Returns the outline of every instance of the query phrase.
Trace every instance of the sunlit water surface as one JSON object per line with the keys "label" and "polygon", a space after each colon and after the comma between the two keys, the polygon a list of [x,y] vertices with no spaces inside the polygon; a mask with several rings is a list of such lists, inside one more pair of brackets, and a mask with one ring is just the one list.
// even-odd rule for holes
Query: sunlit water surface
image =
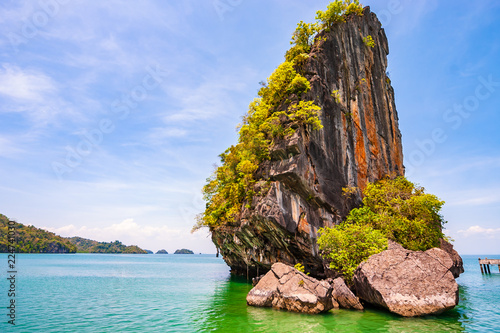
{"label": "sunlit water surface", "polygon": [[223,260],[212,255],[122,255],[82,254],[71,255],[43,254],[18,254],[16,289],[16,327],[7,323],[7,256],[3,253],[0,257],[2,273],[0,288],[1,315],[0,332],[246,332],[463,332],[485,332],[500,331],[500,274],[494,265],[492,275],[481,275],[476,256],[463,256],[466,271],[457,281],[460,286],[460,304],[456,308],[438,316],[430,316],[422,318],[404,318],[376,309],[368,309],[364,311],[335,310],[321,315],[306,315],[246,306],[245,297],[251,286],[243,279],[231,278],[228,267]]}

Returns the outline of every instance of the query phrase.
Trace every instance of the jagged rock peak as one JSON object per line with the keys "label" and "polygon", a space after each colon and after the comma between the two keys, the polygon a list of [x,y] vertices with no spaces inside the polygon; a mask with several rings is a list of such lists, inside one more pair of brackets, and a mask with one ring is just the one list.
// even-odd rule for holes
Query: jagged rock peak
{"label": "jagged rock peak", "polygon": [[[334,24],[328,31],[320,31],[308,56],[301,65],[296,65],[297,71],[309,80],[311,88],[302,98],[321,107],[319,118],[324,128],[315,130],[308,126],[300,126],[291,137],[276,141],[270,152],[271,160],[262,163],[256,173],[258,179],[253,200],[242,211],[238,221],[211,230],[213,241],[234,273],[255,275],[269,270],[272,264],[279,261],[291,265],[300,262],[315,276],[324,276],[323,260],[319,257],[316,241],[318,228],[339,224],[351,209],[359,205],[361,201],[361,192],[367,184],[387,176],[404,175],[402,148],[393,88],[386,73],[389,48],[385,33],[375,14],[366,6],[362,16],[348,15],[345,22]],[[351,188],[351,194],[345,195],[342,188]],[[368,35],[374,44],[367,43]]]}

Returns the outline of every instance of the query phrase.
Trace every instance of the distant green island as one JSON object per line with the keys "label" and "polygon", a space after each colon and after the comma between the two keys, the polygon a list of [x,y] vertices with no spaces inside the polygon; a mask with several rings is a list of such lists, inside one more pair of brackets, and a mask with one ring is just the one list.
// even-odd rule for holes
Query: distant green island
{"label": "distant green island", "polygon": [[[17,222],[11,222],[11,227],[15,228],[15,253],[73,253],[77,252],[77,246],[69,241],[70,240],[57,235],[51,232],[31,226],[26,226]],[[0,253],[7,253],[9,244],[7,238],[9,226],[9,219],[4,215],[0,214]]]}
{"label": "distant green island", "polygon": [[133,254],[147,254],[147,251],[142,249],[135,245],[127,246],[117,240],[113,242],[100,242],[92,240],[79,237],[66,238],[77,247],[77,253],[111,253],[118,254],[116,253]]}
{"label": "distant green island", "polygon": [[180,249],[179,251],[179,249],[175,251],[174,254],[194,254],[194,252],[188,249]]}
{"label": "distant green island", "polygon": [[162,249],[158,251],[157,250],[156,254],[168,254],[168,252],[164,249]]}
{"label": "distant green island", "polygon": [[[32,226],[27,226],[17,222],[11,222],[11,227],[15,228],[15,253],[105,253],[144,254],[149,253],[135,245],[127,246],[119,241],[109,242],[100,242],[80,237],[74,237],[66,238],[59,236],[54,233]],[[4,215],[0,214],[0,253],[7,253],[9,244],[7,237],[9,229],[9,219]]]}

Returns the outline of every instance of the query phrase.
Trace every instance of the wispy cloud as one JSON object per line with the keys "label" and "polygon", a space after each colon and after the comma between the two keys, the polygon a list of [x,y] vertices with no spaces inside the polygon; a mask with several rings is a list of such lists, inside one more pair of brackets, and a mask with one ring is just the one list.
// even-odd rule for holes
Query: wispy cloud
{"label": "wispy cloud", "polygon": [[56,84],[49,76],[39,71],[26,69],[24,70],[14,65],[7,64],[3,64],[0,70],[0,94],[22,102],[42,102],[46,99],[47,95],[51,95],[57,92]]}
{"label": "wispy cloud", "polygon": [[171,87],[170,93],[174,96],[178,96],[178,102],[181,106],[176,112],[168,114],[164,118],[165,124],[205,120],[226,115],[232,107],[231,100],[228,96],[228,91],[235,91],[238,85],[235,81],[233,86],[231,85],[230,78],[218,78],[211,80],[207,80],[196,88],[189,88],[185,87],[179,88]]}
{"label": "wispy cloud", "polygon": [[128,245],[138,245],[142,247],[158,249],[163,248],[167,248],[171,250],[192,244],[206,237],[206,233],[200,232],[192,235],[188,229],[172,228],[165,226],[155,226],[141,225],[135,222],[134,219],[125,219],[122,222],[100,227],[76,226],[72,224],[56,228],[47,227],[43,227],[43,229],[53,232],[64,237],[70,237],[77,236],[94,240],[110,242],[110,241],[119,240]]}
{"label": "wispy cloud", "polygon": [[125,219],[122,222],[101,227],[76,226],[72,224],[57,228],[50,228],[44,227],[44,229],[51,231],[66,237],[77,236],[90,238],[98,240],[111,240],[132,238],[136,236],[143,238],[170,238],[178,235],[183,231],[179,229],[173,229],[166,226],[157,227],[147,226],[141,226],[132,219]]}
{"label": "wispy cloud", "polygon": [[500,228],[486,228],[477,225],[473,226],[472,226],[465,230],[459,230],[457,233],[461,236],[465,237],[476,236],[480,236],[490,238],[500,238]]}

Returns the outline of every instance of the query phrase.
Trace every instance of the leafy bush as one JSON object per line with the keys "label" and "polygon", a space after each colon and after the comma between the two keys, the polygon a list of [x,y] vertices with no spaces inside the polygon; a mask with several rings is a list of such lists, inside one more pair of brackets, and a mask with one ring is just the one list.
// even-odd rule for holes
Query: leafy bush
{"label": "leafy bush", "polygon": [[331,95],[335,100],[339,105],[341,103],[341,99],[340,95],[339,90],[333,90],[331,94]]}
{"label": "leafy bush", "polygon": [[387,239],[382,232],[374,229],[368,225],[356,224],[350,224],[345,222],[332,228],[323,228],[319,229],[319,233],[318,244],[324,258],[330,261],[330,268],[342,274],[345,278],[347,282],[351,281],[355,270],[358,265],[372,255],[380,252],[387,248]]}
{"label": "leafy bush", "polygon": [[309,52],[313,42],[315,34],[318,32],[318,25],[315,23],[305,23],[301,20],[297,25],[297,27],[292,36],[292,40],[291,40],[290,44],[302,47],[305,53]]}
{"label": "leafy bush", "polygon": [[370,35],[369,35],[363,38],[363,40],[364,44],[369,47],[373,48],[375,45],[375,43],[372,36]]}
{"label": "leafy bush", "polygon": [[310,82],[304,77],[300,75],[296,75],[295,77],[290,84],[290,86],[289,91],[292,93],[301,94],[306,92],[310,90],[311,89]]}
{"label": "leafy bush", "polygon": [[316,19],[319,25],[322,29],[329,29],[332,25],[336,23],[345,22],[345,15],[348,15],[352,13],[359,15],[362,15],[362,6],[359,2],[359,0],[338,0],[330,3],[327,7],[327,11],[317,11],[316,15]]}
{"label": "leafy bush", "polygon": [[376,229],[381,231],[389,238],[399,243],[407,249],[424,251],[430,248],[439,246],[439,239],[445,237],[441,229],[445,223],[439,212],[444,203],[434,195],[425,193],[425,189],[414,184],[403,177],[392,179],[385,179],[375,183],[370,183],[363,192],[363,207],[351,210],[345,222],[369,225]]}
{"label": "leafy bush", "polygon": [[341,273],[350,281],[357,266],[371,255],[378,253],[385,249],[387,245],[387,239],[392,239],[408,249],[418,251],[424,251],[430,248],[439,246],[440,239],[445,237],[442,231],[442,227],[445,222],[439,212],[444,202],[431,194],[426,194],[424,188],[417,186],[403,177],[398,177],[394,179],[384,179],[378,182],[368,184],[363,193],[364,197],[362,207],[351,210],[345,221],[339,225],[332,228],[323,228],[319,230],[318,244],[324,258],[330,261],[330,268]]}
{"label": "leafy bush", "polygon": [[[319,40],[316,37],[319,31],[323,29],[328,30],[335,23],[345,22],[345,16],[352,13],[361,16],[363,11],[362,6],[359,2],[359,0],[338,0],[330,3],[325,11],[317,11],[316,19],[317,23],[306,23],[302,21],[299,22],[290,42],[293,46],[287,51],[285,57],[286,61],[290,62],[302,55],[307,55],[310,51],[313,44]],[[300,64],[300,61],[296,63]]]}
{"label": "leafy bush", "polygon": [[313,129],[321,129],[322,127],[319,117],[319,113],[321,109],[319,106],[315,105],[313,101],[309,101],[305,102],[301,101],[297,104],[291,105],[288,109],[287,115],[290,120],[305,124],[311,125]]}

